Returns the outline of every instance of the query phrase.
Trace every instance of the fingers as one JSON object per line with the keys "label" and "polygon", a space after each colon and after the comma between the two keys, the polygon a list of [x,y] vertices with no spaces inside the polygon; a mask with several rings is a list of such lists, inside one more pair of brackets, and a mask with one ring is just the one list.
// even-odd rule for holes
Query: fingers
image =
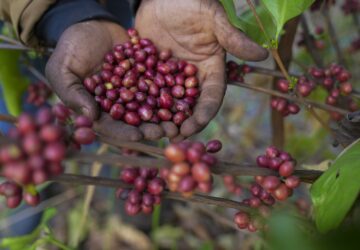
{"label": "fingers", "polygon": [[214,19],[214,31],[218,41],[225,50],[237,57],[244,60],[255,61],[260,61],[266,59],[268,55],[268,51],[256,43],[251,40],[245,35],[241,32],[228,21],[227,16],[223,8],[219,6]]}
{"label": "fingers", "polygon": [[134,141],[138,141],[144,138],[140,130],[134,126],[128,125],[120,121],[114,120],[109,115],[105,113],[101,113],[100,119],[94,123],[94,129],[100,137],[111,138],[111,140]]}
{"label": "fingers", "polygon": [[139,128],[140,130],[143,134],[144,135],[144,139],[149,140],[157,140],[161,138],[165,135],[165,133],[161,126],[160,126],[156,124],[146,123],[142,123]]}
{"label": "fingers", "polygon": [[79,113],[83,114],[94,120],[98,119],[99,113],[98,106],[94,99],[83,86],[80,79],[67,68],[63,65],[62,60],[57,59],[57,55],[53,55],[49,60],[46,66],[46,71],[45,69],[46,76],[50,83],[52,88],[63,102],[65,105]]}
{"label": "fingers", "polygon": [[181,135],[186,137],[190,136],[195,133],[201,131],[210,121],[214,117],[218,111],[222,103],[226,88],[224,72],[224,58],[217,58],[212,61],[212,66],[203,65],[207,72],[208,72],[202,85],[201,86],[201,93],[196,105],[194,111],[193,115],[188,118],[183,124],[180,129]]}
{"label": "fingers", "polygon": [[165,136],[171,139],[172,138],[178,135],[179,131],[178,127],[172,122],[163,122],[162,121],[161,126],[163,129],[165,133]]}

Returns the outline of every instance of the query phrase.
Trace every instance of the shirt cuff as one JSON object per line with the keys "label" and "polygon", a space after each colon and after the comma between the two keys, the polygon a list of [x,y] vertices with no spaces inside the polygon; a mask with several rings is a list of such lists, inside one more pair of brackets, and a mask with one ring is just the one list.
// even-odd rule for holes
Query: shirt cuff
{"label": "shirt cuff", "polygon": [[61,0],[49,8],[44,14],[40,20],[36,25],[35,29],[35,33],[37,37],[40,41],[42,46],[55,46],[61,35],[65,30],[73,24],[89,20],[107,20],[119,23],[119,21],[111,14],[104,9],[100,4],[95,1],[91,0]]}

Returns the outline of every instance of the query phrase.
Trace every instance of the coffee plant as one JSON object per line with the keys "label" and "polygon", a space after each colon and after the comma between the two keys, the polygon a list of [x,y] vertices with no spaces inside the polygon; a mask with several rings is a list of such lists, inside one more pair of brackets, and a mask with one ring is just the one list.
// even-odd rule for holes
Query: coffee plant
{"label": "coffee plant", "polygon": [[[0,113],[0,121],[11,127],[0,134],[0,213],[16,208],[14,215],[10,215],[9,226],[5,223],[6,216],[0,216],[0,233],[15,223],[20,226],[25,215],[43,212],[41,220],[30,234],[18,237],[5,237],[0,240],[0,249],[54,249],[183,249],[357,249],[360,243],[356,241],[360,224],[358,219],[360,183],[359,97],[360,0],[304,0],[292,1],[274,0],[248,1],[219,0],[229,22],[254,41],[268,50],[270,59],[264,63],[246,62],[228,54],[223,71],[228,90],[222,108],[205,130],[189,138],[174,136],[156,141],[129,142],[105,136],[101,128],[104,117],[109,116],[108,122],[140,130],[147,126],[172,126],[180,131],[201,107],[204,77],[198,64],[170,48],[159,46],[161,37],[150,40],[135,27],[127,30],[127,41],[116,44],[104,55],[100,64],[79,81],[79,86],[97,106],[102,113],[100,119],[83,115],[79,110],[72,110],[56,98],[57,89],[51,86],[42,71],[31,65],[36,59],[42,59],[53,52],[51,48],[33,49],[27,47],[9,35],[0,35],[0,63],[9,67],[0,67],[0,81],[4,102],[10,114]],[[29,80],[26,69],[39,80]],[[28,111],[22,104],[28,104],[37,110]],[[240,242],[234,235],[242,235]]]}

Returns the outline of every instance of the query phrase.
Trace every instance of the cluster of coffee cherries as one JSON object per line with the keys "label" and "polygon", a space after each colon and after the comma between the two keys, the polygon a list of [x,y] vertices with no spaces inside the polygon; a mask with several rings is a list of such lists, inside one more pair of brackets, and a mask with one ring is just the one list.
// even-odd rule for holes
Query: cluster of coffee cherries
{"label": "cluster of coffee cherries", "polygon": [[[1,146],[0,151],[0,174],[8,180],[0,186],[0,194],[4,195],[7,199],[7,207],[12,208],[17,207],[23,198],[29,205],[37,205],[40,200],[38,192],[36,190],[35,186],[43,183],[51,177],[57,176],[63,172],[62,160],[65,159],[67,148],[70,144],[74,145],[89,144],[95,139],[95,135],[91,128],[93,123],[86,117],[82,116],[76,117],[73,123],[75,128],[66,127],[66,123],[70,118],[70,110],[60,104],[56,104],[52,110],[44,107],[38,110],[34,116],[24,113],[20,115],[17,122],[17,126],[9,130],[8,136],[10,140],[7,144]],[[68,131],[74,131],[73,133]]]}
{"label": "cluster of coffee cherries", "polygon": [[120,179],[126,183],[134,186],[131,188],[119,188],[116,192],[116,196],[120,199],[125,200],[125,211],[128,215],[133,216],[138,214],[141,212],[145,214],[151,214],[153,210],[154,205],[160,204],[161,200],[161,194],[165,188],[166,185],[164,180],[158,176],[158,168],[145,168],[129,167],[122,170],[120,175]]}
{"label": "cluster of coffee cherries", "polygon": [[251,66],[250,66],[246,64],[238,64],[235,62],[231,60],[227,62],[226,67],[227,79],[231,81],[243,82],[244,81],[244,77],[246,74],[251,72],[252,70]]}
{"label": "cluster of coffee cherries", "polygon": [[344,15],[355,14],[359,12],[360,12],[360,1],[358,0],[344,0],[344,2],[342,6],[341,7],[343,11],[346,14]]}
{"label": "cluster of coffee cherries", "polygon": [[[321,50],[325,48],[326,46],[326,44],[324,40],[324,31],[323,27],[319,26],[318,25],[315,29],[315,33],[313,34],[309,34],[309,37],[312,44],[316,49]],[[297,45],[301,47],[306,45],[305,38],[303,33],[299,34],[301,35],[299,40],[297,43]]]}
{"label": "cluster of coffee cherries", "polygon": [[[285,117],[291,114],[296,114],[300,111],[300,107],[297,104],[290,101],[284,98],[280,97],[273,97],[271,100],[271,107],[276,110],[280,113]],[[296,86],[296,90],[301,96],[305,97],[309,95],[314,88],[315,87],[315,83],[303,76],[299,78]],[[276,83],[276,87],[280,92],[285,93],[290,93],[291,95],[295,95],[295,89],[290,89],[290,85],[288,81],[284,79],[279,79]]]}
{"label": "cluster of coffee cherries", "polygon": [[237,182],[234,176],[230,175],[224,175],[223,177],[223,181],[224,185],[228,192],[232,193],[237,196],[239,196],[243,193],[243,189],[241,185],[238,183]]}
{"label": "cluster of coffee cherries", "polygon": [[151,40],[144,38],[140,38],[136,30],[130,28],[127,33],[130,37],[130,41],[123,44],[116,45],[111,52],[107,53],[105,57],[101,72],[85,79],[83,83],[87,90],[95,96],[95,100],[99,103],[103,111],[108,112],[114,120],[121,120],[133,126],[138,126],[143,122],[158,123],[162,121],[171,121],[179,126],[191,115],[197,99],[200,93],[199,86],[199,80],[197,76],[198,68],[193,64],[173,58],[171,50],[164,50],[159,52]]}
{"label": "cluster of coffee cherries", "polygon": [[[294,173],[296,163],[290,154],[284,151],[280,151],[276,147],[271,146],[266,149],[266,153],[257,157],[257,164],[259,167],[268,168],[278,172],[279,175],[259,176],[254,177],[255,181],[250,187],[249,189],[251,197],[247,198],[242,201],[243,204],[251,207],[259,209],[260,214],[264,215],[268,213],[269,207],[273,206],[276,201],[284,201],[292,195],[294,189],[300,185],[300,180],[297,176],[293,175]],[[252,232],[257,230],[260,225],[255,222],[255,217],[253,221],[250,214],[244,211],[239,211],[234,218],[235,222],[240,229],[247,229]]]}
{"label": "cluster of coffee cherries", "polygon": [[37,82],[39,83],[30,84],[28,87],[28,91],[27,89],[28,95],[26,101],[28,103],[38,107],[43,105],[52,94],[52,92],[50,88],[44,83],[42,82]]}
{"label": "cluster of coffee cherries", "polygon": [[[357,106],[354,100],[349,96],[353,90],[352,85],[349,81],[351,78],[351,73],[341,66],[334,63],[325,69],[323,69],[312,67],[309,69],[309,73],[315,80],[319,82],[324,89],[329,93],[326,99],[326,103],[329,105],[341,107],[348,110],[353,111],[357,110]],[[331,112],[330,114],[333,120],[340,120],[342,117],[342,115],[336,112]]]}
{"label": "cluster of coffee cherries", "polygon": [[195,142],[185,141],[167,146],[164,152],[166,158],[174,164],[170,169],[163,168],[160,175],[167,180],[167,184],[170,191],[176,192],[180,192],[183,196],[187,197],[191,196],[195,188],[201,192],[208,193],[212,190],[212,185],[213,179],[211,173],[211,167],[217,163],[217,158],[212,154],[221,150],[222,146],[221,142],[218,140],[211,140],[205,145],[201,142]]}

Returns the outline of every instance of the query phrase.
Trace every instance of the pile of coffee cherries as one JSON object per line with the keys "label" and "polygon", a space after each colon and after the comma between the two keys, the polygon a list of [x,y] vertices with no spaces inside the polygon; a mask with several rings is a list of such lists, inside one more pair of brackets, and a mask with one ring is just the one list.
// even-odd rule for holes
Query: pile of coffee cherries
{"label": "pile of coffee cherries", "polygon": [[173,59],[171,50],[164,50],[159,52],[151,40],[144,38],[140,38],[136,30],[130,28],[127,33],[130,37],[130,41],[123,44],[116,45],[111,52],[106,53],[101,72],[85,79],[83,83],[87,90],[95,96],[95,100],[99,103],[103,111],[109,113],[114,120],[121,120],[133,126],[138,126],[143,122],[158,123],[162,121],[171,121],[179,126],[192,114],[197,98],[200,94],[199,87],[199,80],[197,76],[198,68],[194,65],[183,60]]}
{"label": "pile of coffee cherries", "polygon": [[164,153],[167,159],[173,163],[174,165],[169,169],[162,170],[161,174],[163,178],[167,180],[167,184],[169,189],[174,192],[180,192],[183,196],[188,197],[192,195],[194,190],[196,189],[201,192],[208,193],[212,190],[212,185],[213,179],[211,173],[211,167],[217,163],[217,158],[212,154],[221,150],[222,146],[221,142],[218,140],[211,140],[205,145],[201,142],[195,142],[185,141],[175,144],[171,144],[167,147],[165,149]]}
{"label": "pile of coffee cherries", "polygon": [[153,206],[160,204],[161,200],[161,194],[165,188],[166,184],[164,180],[158,176],[158,168],[146,168],[128,167],[121,171],[120,178],[123,182],[133,185],[133,188],[119,188],[116,192],[116,196],[120,199],[125,200],[125,211],[128,215],[133,216],[139,214],[141,211],[145,214],[151,214],[153,210]]}
{"label": "pile of coffee cherries", "polygon": [[[292,195],[294,189],[300,185],[300,180],[297,176],[293,175],[294,173],[296,162],[288,152],[281,151],[274,147],[272,145],[266,149],[266,153],[257,157],[257,164],[259,167],[268,168],[278,172],[279,177],[275,175],[263,176],[258,176],[254,177],[255,182],[250,186],[249,191],[251,197],[244,199],[242,203],[253,208],[259,209],[259,213],[264,216],[269,213],[269,207],[273,206],[276,201],[284,201]],[[250,214],[244,211],[239,211],[234,218],[235,222],[240,229],[247,229],[252,232],[257,230],[260,225],[257,224],[255,218],[252,221]]]}
{"label": "pile of coffee cherries", "polygon": [[[329,93],[326,99],[326,103],[329,105],[341,107],[350,111],[354,111],[357,110],[357,106],[355,102],[350,95],[352,92],[352,85],[349,81],[351,78],[351,73],[341,66],[337,64],[333,63],[328,68],[324,69],[317,68],[313,67],[309,69],[309,73],[316,81],[320,83],[323,88]],[[338,120],[342,119],[342,115],[336,112],[331,112],[330,114],[333,120]]]}
{"label": "pile of coffee cherries", "polygon": [[30,84],[28,87],[28,91],[27,89],[28,95],[26,101],[28,103],[38,107],[43,105],[52,94],[52,92],[50,88],[44,83],[42,82],[37,82],[39,83]]}
{"label": "pile of coffee cherries", "polygon": [[230,60],[230,61],[227,62],[226,67],[227,79],[229,79],[231,81],[243,82],[244,80],[244,76],[252,71],[252,67],[246,64],[242,64],[240,65],[235,62]]}
{"label": "pile of coffee cherries", "polygon": [[18,206],[23,198],[29,205],[37,205],[40,200],[38,192],[36,190],[35,186],[43,183],[51,177],[57,176],[63,172],[62,160],[65,158],[68,146],[75,145],[78,147],[82,144],[87,144],[92,143],[95,138],[95,134],[91,128],[93,123],[86,116],[79,116],[74,119],[72,126],[65,126],[70,119],[71,111],[61,104],[56,104],[52,110],[49,108],[40,108],[34,116],[24,113],[18,117],[17,126],[9,130],[8,136],[11,140],[0,148],[0,174],[8,180],[0,185],[0,195],[4,195],[7,200],[7,207],[14,208]]}

